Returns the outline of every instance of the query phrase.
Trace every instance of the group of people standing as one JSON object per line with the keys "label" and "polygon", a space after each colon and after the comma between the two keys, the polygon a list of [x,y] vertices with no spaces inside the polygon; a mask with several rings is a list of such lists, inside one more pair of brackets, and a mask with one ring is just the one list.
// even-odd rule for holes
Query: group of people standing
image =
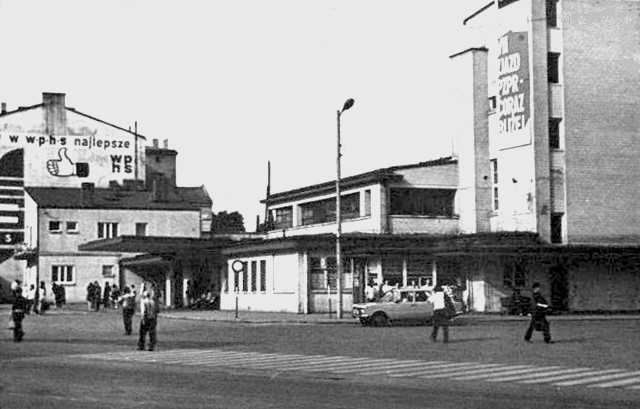
{"label": "group of people standing", "polygon": [[117,300],[120,295],[120,290],[116,284],[111,285],[108,281],[104,283],[104,288],[103,290],[97,280],[88,284],[86,292],[87,293],[86,298],[89,311],[98,311],[102,305],[103,308],[117,308]]}

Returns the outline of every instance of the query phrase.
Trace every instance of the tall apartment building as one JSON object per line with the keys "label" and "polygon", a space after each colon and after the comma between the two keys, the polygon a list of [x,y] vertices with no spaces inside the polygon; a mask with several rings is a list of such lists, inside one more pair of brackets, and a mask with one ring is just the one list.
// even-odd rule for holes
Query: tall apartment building
{"label": "tall apartment building", "polygon": [[557,300],[564,299],[563,306],[569,309],[638,309],[640,305],[640,281],[635,273],[640,267],[640,209],[637,205],[640,195],[635,179],[640,173],[639,155],[640,117],[636,112],[640,102],[640,15],[637,1],[531,0],[497,0],[487,4],[464,20],[463,26],[473,37],[468,48],[451,56],[453,77],[459,80],[454,97],[460,120],[455,125],[455,143],[462,178],[481,177],[491,184],[480,189],[490,204],[487,212],[488,230],[494,232],[519,231],[535,233],[543,243],[552,245],[551,257],[541,262],[549,265],[548,285]]}
{"label": "tall apartment building", "polygon": [[545,242],[563,244],[638,244],[640,209],[635,205],[640,197],[640,189],[635,188],[634,178],[640,173],[638,136],[640,132],[640,118],[637,114],[640,98],[640,18],[636,1],[520,0],[502,0],[489,3],[464,21],[465,27],[483,40],[451,58],[453,63],[467,81],[460,89],[459,100],[474,101],[475,106],[467,105],[461,113],[466,129],[458,128],[458,150],[463,151],[474,145],[484,155],[482,172],[491,179],[492,210],[489,217],[492,231],[535,231]]}

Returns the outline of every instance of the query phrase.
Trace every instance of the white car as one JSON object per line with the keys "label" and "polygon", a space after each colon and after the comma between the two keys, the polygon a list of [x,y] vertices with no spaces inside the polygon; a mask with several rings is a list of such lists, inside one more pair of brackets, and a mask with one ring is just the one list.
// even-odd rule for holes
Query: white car
{"label": "white car", "polygon": [[433,314],[433,304],[428,301],[428,293],[426,290],[417,288],[406,288],[404,289],[394,289],[387,293],[380,302],[375,302],[359,303],[353,305],[352,316],[360,320],[363,325],[388,326],[396,322],[418,322],[425,323],[431,321]]}

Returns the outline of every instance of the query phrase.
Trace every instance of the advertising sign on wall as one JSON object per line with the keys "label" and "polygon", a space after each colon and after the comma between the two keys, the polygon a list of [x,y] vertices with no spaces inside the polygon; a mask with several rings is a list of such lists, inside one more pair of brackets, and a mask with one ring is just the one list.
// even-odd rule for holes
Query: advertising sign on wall
{"label": "advertising sign on wall", "polygon": [[499,124],[499,132],[502,148],[514,147],[530,143],[530,121],[531,117],[530,98],[530,77],[528,52],[528,32],[509,32],[498,38],[498,54],[497,109]]}
{"label": "advertising sign on wall", "polygon": [[136,152],[135,139],[129,135],[105,135],[101,137],[94,135],[48,135],[21,133],[8,133],[0,132],[0,161],[11,152],[22,149],[24,153],[24,173],[25,185],[39,185],[69,187],[79,187],[82,182],[92,182],[99,186],[107,186],[109,181],[115,180],[120,182],[124,179],[135,179]]}

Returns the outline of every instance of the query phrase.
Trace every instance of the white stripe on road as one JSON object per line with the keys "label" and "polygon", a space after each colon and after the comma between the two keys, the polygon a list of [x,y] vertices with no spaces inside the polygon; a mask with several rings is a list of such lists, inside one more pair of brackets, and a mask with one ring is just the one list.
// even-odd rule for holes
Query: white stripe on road
{"label": "white stripe on road", "polygon": [[[398,362],[392,365],[387,366],[378,370],[373,371],[359,372],[358,375],[363,376],[371,376],[380,374],[384,374],[388,375],[393,373],[404,372],[408,370],[413,370],[414,367],[424,368],[429,363],[425,362],[415,361],[416,362],[407,361],[405,362]],[[445,363],[445,361],[434,361],[430,363]]]}
{"label": "white stripe on road", "polygon": [[429,361],[363,358],[340,356],[310,355],[228,351],[215,349],[209,350],[183,349],[151,352],[130,351],[80,355],[72,356],[86,359],[117,360],[152,363],[219,367],[219,366],[286,371],[345,373],[355,373],[361,376],[383,375],[389,377],[405,378],[410,377],[422,379],[448,378],[457,381],[482,380],[489,382],[511,382],[525,384],[551,384],[564,387],[580,385],[592,388],[606,388],[623,387],[627,390],[640,390],[640,371],[631,371],[619,369],[598,370],[593,368],[563,368],[559,366],[537,367],[530,365],[507,366],[499,364],[485,364],[474,362],[455,363],[444,361]]}
{"label": "white stripe on road", "polygon": [[614,370],[610,370],[598,371],[597,370],[587,371],[571,374],[552,377],[541,379],[527,380],[519,381],[519,383],[529,384],[542,383],[550,383],[575,378],[583,378],[588,376],[601,374],[621,372],[623,370],[612,369]]}
{"label": "white stripe on road", "polygon": [[391,374],[390,377],[410,377],[423,375],[431,373],[435,371],[446,369],[457,369],[461,367],[483,366],[486,364],[470,363],[451,363],[432,365],[428,365],[429,363],[427,361],[425,368],[418,370],[413,370],[404,372],[400,374]]}
{"label": "white stripe on road", "polygon": [[552,369],[558,369],[558,366],[546,367],[542,367],[538,368],[531,366],[525,366],[519,370],[515,367],[507,367],[491,372],[492,373],[477,374],[466,376],[452,378],[452,379],[462,381],[468,380],[483,379],[488,381],[492,379],[501,377],[521,374],[526,373],[545,371]]}
{"label": "white stripe on road", "polygon": [[497,371],[505,371],[511,369],[519,369],[527,367],[531,367],[529,365],[519,366],[509,366],[505,367],[497,364],[492,364],[490,365],[484,365],[484,367],[472,369],[464,368],[452,372],[438,373],[420,376],[421,379],[428,379],[446,377],[453,377],[468,374],[495,373]]}
{"label": "white stripe on road", "polygon": [[613,379],[626,378],[630,376],[635,376],[640,375],[640,370],[635,372],[626,372],[614,374],[591,377],[585,379],[581,379],[572,381],[568,381],[557,383],[554,385],[563,386],[571,386],[581,384],[591,383],[603,381],[608,381]]}
{"label": "white stripe on road", "polygon": [[592,370],[592,368],[571,368],[569,369],[564,369],[541,373],[535,373],[520,375],[515,376],[501,377],[490,379],[490,381],[498,382],[509,381],[514,381],[526,379],[530,379],[546,377],[564,374],[579,372],[583,372],[588,370]]}

